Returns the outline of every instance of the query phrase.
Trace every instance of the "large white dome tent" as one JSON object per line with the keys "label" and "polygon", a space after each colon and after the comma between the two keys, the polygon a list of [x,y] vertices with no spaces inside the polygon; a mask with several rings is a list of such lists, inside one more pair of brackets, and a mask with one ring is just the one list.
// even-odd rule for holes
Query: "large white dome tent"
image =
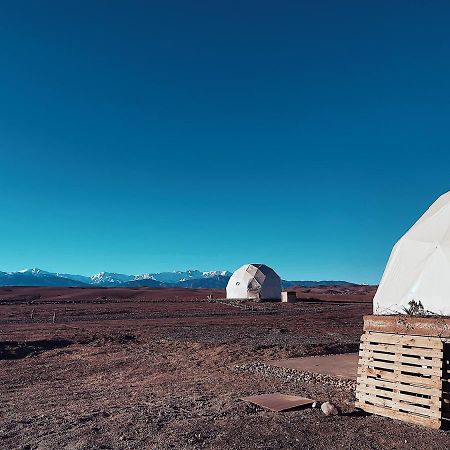
{"label": "large white dome tent", "polygon": [[374,314],[390,314],[405,313],[412,305],[421,303],[426,312],[442,315],[450,315],[450,192],[447,192],[435,201],[431,206],[413,226],[396,244],[393,249],[375,297],[373,305]]}
{"label": "large white dome tent", "polygon": [[280,300],[281,296],[281,280],[274,270],[263,264],[245,264],[233,273],[227,285],[226,290],[228,299],[247,299],[270,300]]}

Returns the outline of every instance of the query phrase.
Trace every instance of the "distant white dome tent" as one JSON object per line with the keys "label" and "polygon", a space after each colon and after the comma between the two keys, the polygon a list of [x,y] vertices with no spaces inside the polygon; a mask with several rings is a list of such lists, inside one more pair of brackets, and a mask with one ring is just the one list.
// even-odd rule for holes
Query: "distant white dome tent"
{"label": "distant white dome tent", "polygon": [[375,314],[387,314],[404,313],[420,303],[423,307],[424,311],[441,315],[450,315],[450,191],[437,199],[418,221],[414,225],[394,246],[374,300],[373,307]]}
{"label": "distant white dome tent", "polygon": [[263,264],[246,264],[234,272],[227,285],[226,290],[228,299],[247,299],[270,300],[280,300],[281,296],[281,280],[274,270]]}

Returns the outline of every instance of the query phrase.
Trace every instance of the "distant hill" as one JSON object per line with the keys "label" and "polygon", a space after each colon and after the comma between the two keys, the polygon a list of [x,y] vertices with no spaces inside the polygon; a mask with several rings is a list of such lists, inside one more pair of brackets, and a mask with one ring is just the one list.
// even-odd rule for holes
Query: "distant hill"
{"label": "distant hill", "polygon": [[39,274],[22,271],[10,273],[4,272],[0,272],[0,286],[50,286],[73,287],[78,287],[87,286],[89,285],[80,281],[63,277],[57,275],[42,271]]}
{"label": "distant hill", "polygon": [[282,286],[283,288],[287,288],[296,286],[303,287],[328,286],[333,285],[355,285],[355,283],[344,281],[327,280],[321,281],[292,281],[282,280]]}
{"label": "distant hill", "polygon": [[[0,286],[50,286],[73,287],[93,286],[112,287],[137,287],[141,286],[154,287],[162,287],[220,289],[225,288],[231,276],[229,271],[205,271],[193,270],[130,275],[111,272],[100,272],[91,276],[76,275],[50,272],[35,268],[13,272],[0,272]],[[350,285],[354,284],[344,281],[292,281],[282,280],[282,288],[288,288],[296,286],[305,287],[332,285]]]}
{"label": "distant hill", "polygon": [[168,287],[170,286],[166,283],[162,283],[162,282],[151,279],[143,279],[139,280],[133,280],[122,284],[121,286],[126,287]]}
{"label": "distant hill", "polygon": [[185,280],[177,283],[177,286],[185,288],[197,288],[220,289],[224,289],[226,286],[230,278],[230,276],[217,275],[219,276],[215,276],[206,278]]}

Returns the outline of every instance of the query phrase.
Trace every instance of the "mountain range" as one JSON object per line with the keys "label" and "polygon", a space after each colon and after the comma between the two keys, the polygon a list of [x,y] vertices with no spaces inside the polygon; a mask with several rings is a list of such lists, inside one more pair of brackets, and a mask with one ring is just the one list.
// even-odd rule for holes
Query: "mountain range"
{"label": "mountain range", "polygon": [[[213,289],[225,288],[231,275],[229,271],[206,271],[192,270],[131,275],[109,272],[101,272],[91,276],[87,276],[46,271],[36,268],[11,272],[0,272],[0,286],[45,286],[78,287],[94,286],[103,287],[137,287],[141,286],[154,287],[206,288]],[[314,286],[344,284],[353,284],[345,281],[292,281],[282,280],[283,288],[298,286],[309,287]]]}

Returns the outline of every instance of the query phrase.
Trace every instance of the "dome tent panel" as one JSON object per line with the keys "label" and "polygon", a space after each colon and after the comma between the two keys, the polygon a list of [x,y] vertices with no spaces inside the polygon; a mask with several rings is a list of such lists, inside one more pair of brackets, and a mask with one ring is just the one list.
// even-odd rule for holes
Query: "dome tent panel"
{"label": "dome tent panel", "polygon": [[375,314],[384,314],[405,313],[411,305],[421,303],[425,311],[442,315],[450,315],[450,192],[440,197],[423,215],[416,223],[399,241],[393,249],[375,297],[373,306]]}
{"label": "dome tent panel", "polygon": [[258,283],[256,279],[253,278],[249,283],[248,285],[247,292],[247,298],[251,298],[255,299],[257,298],[261,298],[260,294],[262,286]]}
{"label": "dome tent panel", "polygon": [[281,300],[281,280],[279,276],[271,269],[267,274],[266,272],[265,280],[262,287],[262,299],[274,299]]}
{"label": "dome tent panel", "polygon": [[258,282],[261,286],[265,281],[266,279],[266,275],[262,272],[259,270],[257,270],[254,276],[254,277]]}
{"label": "dome tent panel", "polygon": [[247,271],[247,267],[243,266],[232,274],[229,281],[227,285],[227,298],[247,298],[248,285],[253,278],[251,274]]}
{"label": "dome tent panel", "polygon": [[234,299],[250,299],[273,300],[279,300],[281,297],[281,279],[272,269],[265,265],[261,264],[246,264],[234,272],[229,281],[226,288],[227,294],[227,298]]}

